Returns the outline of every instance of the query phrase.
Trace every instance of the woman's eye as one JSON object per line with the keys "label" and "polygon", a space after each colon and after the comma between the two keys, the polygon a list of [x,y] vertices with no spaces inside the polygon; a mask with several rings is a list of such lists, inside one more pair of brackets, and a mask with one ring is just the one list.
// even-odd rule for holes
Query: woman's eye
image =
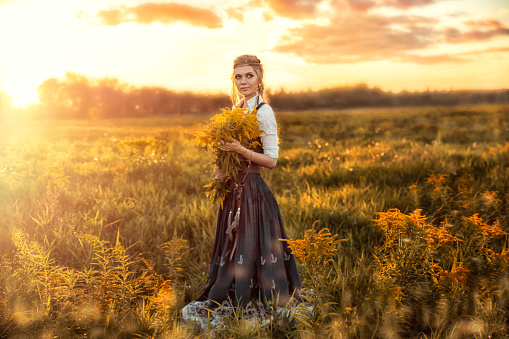
{"label": "woman's eye", "polygon": [[242,78],[238,75],[234,77],[236,78],[234,79],[238,79]]}
{"label": "woman's eye", "polygon": [[254,76],[252,74],[248,74],[247,76],[248,78],[252,78]]}

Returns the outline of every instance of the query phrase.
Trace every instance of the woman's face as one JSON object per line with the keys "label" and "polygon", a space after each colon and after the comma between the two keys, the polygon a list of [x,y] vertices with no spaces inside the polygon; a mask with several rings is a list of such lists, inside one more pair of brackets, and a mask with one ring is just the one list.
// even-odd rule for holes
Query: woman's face
{"label": "woman's face", "polygon": [[242,66],[234,69],[234,79],[237,90],[245,97],[246,101],[254,97],[257,93],[258,86],[261,82],[261,79],[257,75],[252,66]]}

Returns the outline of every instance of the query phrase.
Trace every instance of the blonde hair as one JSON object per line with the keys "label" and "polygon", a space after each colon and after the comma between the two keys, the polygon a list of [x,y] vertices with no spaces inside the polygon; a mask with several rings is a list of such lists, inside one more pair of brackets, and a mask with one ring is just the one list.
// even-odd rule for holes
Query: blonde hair
{"label": "blonde hair", "polygon": [[263,81],[263,67],[260,60],[256,56],[252,55],[242,55],[235,58],[233,65],[232,82],[232,88],[230,97],[231,101],[234,106],[242,99],[242,95],[238,91],[235,84],[235,68],[242,66],[251,66],[256,74],[260,79],[260,84],[258,90],[258,95],[259,93],[267,104],[269,101],[268,97],[267,97],[265,85]]}

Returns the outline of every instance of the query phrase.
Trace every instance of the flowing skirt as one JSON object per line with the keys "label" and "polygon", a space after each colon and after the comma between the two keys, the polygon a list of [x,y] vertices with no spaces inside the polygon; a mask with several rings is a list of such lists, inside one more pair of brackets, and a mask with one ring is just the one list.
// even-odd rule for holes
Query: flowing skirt
{"label": "flowing skirt", "polygon": [[[280,241],[287,238],[277,202],[260,173],[247,173],[240,199],[240,218],[236,228],[231,235],[227,234],[230,211],[232,220],[237,211],[237,196],[232,182],[230,191],[218,213],[216,233],[208,278],[202,295],[182,309],[182,316],[185,321],[197,321],[205,329],[208,324],[217,325],[228,315],[230,310],[240,307],[245,311],[244,317],[263,321],[268,313],[267,305],[271,305],[276,309],[289,308],[298,306],[301,284],[294,257],[286,242]],[[243,173],[238,180],[244,177]]]}

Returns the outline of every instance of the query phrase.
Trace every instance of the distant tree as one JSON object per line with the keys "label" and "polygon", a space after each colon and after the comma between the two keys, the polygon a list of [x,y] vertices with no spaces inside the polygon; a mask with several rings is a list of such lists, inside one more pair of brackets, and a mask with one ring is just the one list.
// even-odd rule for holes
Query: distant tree
{"label": "distant tree", "polygon": [[93,101],[94,105],[89,111],[89,116],[98,118],[101,117],[111,118],[118,117],[129,117],[136,116],[135,105],[128,100],[127,93],[130,89],[127,85],[120,83],[118,79],[105,78],[93,82],[93,85],[91,89],[94,99]]}
{"label": "distant tree", "polygon": [[45,117],[51,117],[62,118],[66,117],[65,99],[64,98],[63,87],[60,81],[54,78],[51,78],[46,80],[38,86],[37,91],[41,108],[41,115]]}
{"label": "distant tree", "polygon": [[[113,118],[162,116],[217,112],[219,108],[230,106],[229,98],[226,94],[209,95],[187,92],[178,93],[162,87],[145,87],[137,88],[120,83],[118,79],[107,78],[96,80],[91,80],[82,75],[69,72],[62,81],[52,78],[45,81],[38,87],[41,116],[64,118]],[[477,91],[472,90],[464,91],[417,91],[411,92],[404,90],[399,93],[386,92],[377,87],[370,88],[367,84],[362,83],[354,86],[335,87],[316,91],[287,92],[283,89],[268,94],[275,110],[339,109],[359,107],[449,105],[492,103],[507,104],[509,100],[509,90]]]}
{"label": "distant tree", "polygon": [[84,76],[75,73],[67,72],[63,84],[63,90],[70,116],[70,118],[84,118],[88,117],[89,110],[94,106],[94,97],[89,80]]}

